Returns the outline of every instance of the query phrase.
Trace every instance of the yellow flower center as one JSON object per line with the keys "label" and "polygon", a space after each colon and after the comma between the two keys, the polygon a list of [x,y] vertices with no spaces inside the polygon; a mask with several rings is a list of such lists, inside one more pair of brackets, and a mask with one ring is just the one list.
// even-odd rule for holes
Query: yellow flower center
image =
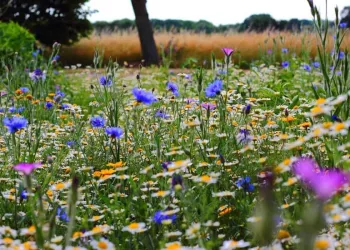
{"label": "yellow flower center", "polygon": [[63,189],[65,187],[64,183],[59,183],[54,187],[58,190]]}
{"label": "yellow flower center", "polygon": [[335,126],[335,130],[339,132],[340,131],[344,129],[345,128],[345,124],[343,123],[339,123]]}
{"label": "yellow flower center", "polygon": [[330,245],[328,241],[326,240],[319,240],[315,242],[315,248],[318,249],[325,249],[329,248]]}
{"label": "yellow flower center", "polygon": [[181,244],[179,243],[175,243],[168,245],[166,249],[167,250],[177,250],[181,249]]}
{"label": "yellow flower center", "polygon": [[139,224],[137,223],[133,223],[129,225],[129,228],[132,229],[138,229],[139,228]]}
{"label": "yellow flower center", "polygon": [[205,176],[201,176],[201,181],[205,182],[209,182],[211,179],[211,177],[207,175],[203,175]]}
{"label": "yellow flower center", "polygon": [[102,241],[98,242],[98,247],[101,249],[107,249],[108,247],[107,243]]}

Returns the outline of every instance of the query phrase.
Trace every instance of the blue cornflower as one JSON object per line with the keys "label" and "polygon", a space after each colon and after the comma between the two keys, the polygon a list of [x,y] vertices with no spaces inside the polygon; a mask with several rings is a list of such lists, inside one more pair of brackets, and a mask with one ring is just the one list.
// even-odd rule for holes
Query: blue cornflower
{"label": "blue cornflower", "polygon": [[251,104],[249,104],[243,108],[243,110],[244,114],[248,115],[250,113],[251,109]]}
{"label": "blue cornflower", "polygon": [[137,102],[147,104],[145,105],[149,105],[155,102],[157,102],[157,98],[154,96],[152,92],[149,92],[142,89],[134,88],[132,91],[133,94],[137,101]]}
{"label": "blue cornflower", "polygon": [[25,87],[22,87],[19,89],[23,92],[21,93],[25,93],[29,92],[29,88]]}
{"label": "blue cornflower", "polygon": [[160,117],[161,118],[166,119],[170,118],[170,115],[166,114],[165,112],[161,110],[157,110],[157,112],[155,114],[156,117]]}
{"label": "blue cornflower", "polygon": [[236,183],[237,187],[241,188],[246,192],[250,192],[254,191],[254,185],[250,183],[251,180],[249,176],[242,178],[240,178]]}
{"label": "blue cornflower", "polygon": [[55,102],[57,103],[61,102],[62,99],[65,95],[65,93],[61,91],[57,90],[54,97]]}
{"label": "blue cornflower", "polygon": [[207,97],[214,97],[220,94],[223,87],[223,83],[222,80],[215,80],[213,83],[209,84],[205,91]]}
{"label": "blue cornflower", "polygon": [[26,118],[22,117],[18,117],[17,116],[10,118],[6,117],[3,119],[3,123],[7,128],[8,126],[8,130],[10,133],[14,133],[21,129],[25,128],[26,127],[28,122]]}
{"label": "blue cornflower", "polygon": [[20,198],[23,200],[27,199],[28,197],[28,192],[24,189],[23,189],[20,194]]}
{"label": "blue cornflower", "polygon": [[17,113],[22,113],[25,109],[25,107],[18,107],[17,109]]}
{"label": "blue cornflower", "polygon": [[67,213],[60,207],[59,208],[58,206],[56,215],[59,216],[59,219],[65,222],[69,222],[69,217]]}
{"label": "blue cornflower", "polygon": [[172,188],[174,188],[178,185],[181,185],[179,186],[183,187],[183,180],[182,176],[178,174],[174,174],[172,177]]}
{"label": "blue cornflower", "polygon": [[54,106],[55,105],[51,102],[46,102],[45,104],[45,108],[48,109],[52,109]]}
{"label": "blue cornflower", "polygon": [[91,118],[90,122],[92,127],[96,128],[101,127],[103,127],[105,123],[105,122],[104,118],[100,116],[95,116]]}
{"label": "blue cornflower", "polygon": [[35,50],[37,51],[32,52],[32,56],[35,57],[36,57],[40,54],[40,50]]}
{"label": "blue cornflower", "polygon": [[175,83],[169,82],[168,82],[167,86],[168,90],[172,92],[175,96],[179,96],[179,92],[178,87]]}
{"label": "blue cornflower", "polygon": [[168,171],[168,166],[172,164],[172,162],[170,161],[166,161],[168,162],[162,162],[161,165],[163,169],[163,170]]}
{"label": "blue cornflower", "polygon": [[310,72],[311,72],[311,66],[308,64],[304,64],[303,68],[304,68],[305,71]]}
{"label": "blue cornflower", "polygon": [[71,141],[67,141],[66,145],[69,147],[73,147],[75,145],[75,141],[73,140],[69,140]]}
{"label": "blue cornflower", "polygon": [[338,116],[334,115],[331,116],[332,121],[342,122],[342,121]]}
{"label": "blue cornflower", "polygon": [[217,71],[218,74],[221,75],[226,75],[227,71],[225,69],[219,68]]}
{"label": "blue cornflower", "polygon": [[289,52],[288,48],[282,48],[281,52],[282,50],[282,54],[283,52],[285,54]]}
{"label": "blue cornflower", "polygon": [[348,25],[347,22],[343,22],[339,24],[339,27],[343,29],[347,28]]}
{"label": "blue cornflower", "polygon": [[69,105],[67,104],[63,104],[60,106],[61,107],[59,108],[64,110],[69,108]]}
{"label": "blue cornflower", "polygon": [[105,76],[101,76],[99,81],[102,86],[108,86],[112,85],[112,80],[108,78]]}
{"label": "blue cornflower", "polygon": [[52,61],[58,61],[60,57],[59,55],[55,55],[52,59]]}
{"label": "blue cornflower", "polygon": [[240,129],[240,130],[236,136],[236,138],[238,142],[243,144],[247,144],[251,142],[253,138],[253,136],[251,136],[249,130],[245,129]]}
{"label": "blue cornflower", "polygon": [[320,63],[316,61],[317,62],[313,62],[313,67],[315,68],[319,68],[320,67]]}
{"label": "blue cornflower", "polygon": [[117,138],[119,139],[123,136],[123,132],[124,133],[122,128],[118,127],[107,127],[105,130],[106,134],[113,138]]}
{"label": "blue cornflower", "polygon": [[345,58],[345,53],[342,51],[340,51],[339,54],[339,59],[341,60]]}
{"label": "blue cornflower", "polygon": [[156,224],[161,224],[165,221],[170,221],[168,222],[174,223],[176,219],[176,214],[168,215],[167,214],[165,210],[165,212],[161,211],[157,211],[154,215],[153,219]]}
{"label": "blue cornflower", "polygon": [[285,62],[281,62],[283,63],[281,64],[283,68],[288,68],[289,66],[289,62],[287,61],[283,61]]}
{"label": "blue cornflower", "polygon": [[38,68],[37,70],[36,68],[33,72],[29,73],[29,76],[33,81],[37,81],[41,79],[41,80],[45,80],[46,76],[46,75],[42,70]]}
{"label": "blue cornflower", "polygon": [[8,110],[10,113],[16,113],[17,110],[16,107],[12,106],[14,107],[9,107]]}

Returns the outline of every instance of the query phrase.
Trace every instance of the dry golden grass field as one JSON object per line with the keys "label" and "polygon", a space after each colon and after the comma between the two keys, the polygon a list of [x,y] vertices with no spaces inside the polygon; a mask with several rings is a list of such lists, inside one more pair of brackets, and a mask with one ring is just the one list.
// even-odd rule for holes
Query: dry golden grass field
{"label": "dry golden grass field", "polygon": [[[173,56],[173,67],[179,67],[185,62],[187,58],[195,58],[200,62],[210,59],[211,52],[214,52],[218,57],[222,56],[221,48],[226,47],[233,47],[239,55],[242,61],[250,62],[254,59],[258,59],[261,52],[266,53],[267,50],[274,49],[279,54],[280,48],[288,48],[293,53],[310,52],[311,57],[315,55],[317,42],[315,34],[310,32],[298,33],[276,32],[254,33],[237,33],[233,32],[225,34],[221,33],[211,34],[201,34],[189,32],[176,33],[166,32],[155,32],[155,40],[160,51],[162,47],[167,47],[171,42],[174,46],[176,51]],[[87,38],[81,40],[73,46],[63,48],[62,55],[63,61],[68,65],[79,63],[86,65],[91,65],[94,53],[96,47],[103,49],[105,58],[118,59],[118,62],[138,63],[142,59],[141,50],[137,32],[135,31],[125,31],[110,33],[94,34]],[[345,37],[344,47],[350,48],[350,36]],[[329,44],[330,52],[333,44]]]}

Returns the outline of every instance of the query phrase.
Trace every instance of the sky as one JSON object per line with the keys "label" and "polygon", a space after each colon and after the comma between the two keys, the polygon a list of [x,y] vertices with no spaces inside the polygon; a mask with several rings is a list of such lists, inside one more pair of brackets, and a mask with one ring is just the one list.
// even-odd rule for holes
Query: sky
{"label": "sky", "polygon": [[[216,25],[223,24],[230,24],[241,23],[244,19],[253,14],[269,14],[277,20],[288,20],[293,18],[304,19],[312,19],[309,6],[306,0],[147,0],[147,7],[150,18],[159,19],[177,19],[197,21],[200,20],[206,20],[211,22]],[[89,17],[90,21],[111,21],[125,18],[134,19],[134,15],[131,3],[131,0],[90,0],[87,6],[91,9],[99,11]],[[344,6],[350,6],[350,0],[328,0],[328,11],[330,20],[335,19],[334,8],[337,5],[341,11]],[[314,0],[314,3],[320,8],[322,13],[325,14],[325,0]]]}

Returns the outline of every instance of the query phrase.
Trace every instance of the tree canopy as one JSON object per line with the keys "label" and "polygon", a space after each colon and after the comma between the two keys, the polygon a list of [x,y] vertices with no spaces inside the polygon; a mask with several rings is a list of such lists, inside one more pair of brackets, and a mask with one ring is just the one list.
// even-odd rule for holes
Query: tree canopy
{"label": "tree canopy", "polygon": [[37,40],[47,45],[51,45],[55,42],[58,42],[62,44],[71,44],[77,41],[82,37],[86,37],[92,32],[92,24],[87,20],[87,16],[93,12],[84,6],[89,0],[7,0],[7,3],[0,13],[0,21],[8,22],[11,21],[15,22],[26,28],[35,35]]}

